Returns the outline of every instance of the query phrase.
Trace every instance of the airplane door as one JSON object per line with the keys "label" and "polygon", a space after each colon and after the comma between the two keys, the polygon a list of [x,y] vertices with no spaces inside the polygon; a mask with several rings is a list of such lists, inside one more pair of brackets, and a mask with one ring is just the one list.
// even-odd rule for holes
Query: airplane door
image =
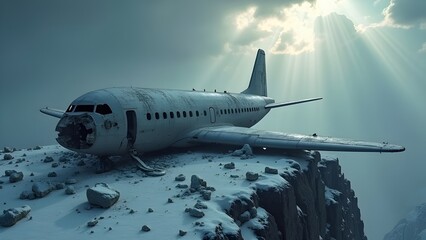
{"label": "airplane door", "polygon": [[210,119],[211,123],[215,123],[216,121],[215,111],[213,107],[210,107],[209,109],[210,115]]}
{"label": "airplane door", "polygon": [[127,125],[127,132],[128,148],[132,148],[134,144],[136,139],[137,129],[137,125],[136,112],[132,110],[128,110],[130,111],[126,111]]}

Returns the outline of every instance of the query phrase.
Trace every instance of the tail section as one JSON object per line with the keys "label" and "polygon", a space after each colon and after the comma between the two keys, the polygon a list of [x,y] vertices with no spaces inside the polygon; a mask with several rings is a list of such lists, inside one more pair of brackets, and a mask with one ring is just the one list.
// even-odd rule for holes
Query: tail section
{"label": "tail section", "polygon": [[267,96],[266,72],[265,59],[265,52],[261,49],[259,49],[257,53],[256,59],[254,65],[249,85],[249,87],[241,93],[245,94],[250,94],[254,95]]}

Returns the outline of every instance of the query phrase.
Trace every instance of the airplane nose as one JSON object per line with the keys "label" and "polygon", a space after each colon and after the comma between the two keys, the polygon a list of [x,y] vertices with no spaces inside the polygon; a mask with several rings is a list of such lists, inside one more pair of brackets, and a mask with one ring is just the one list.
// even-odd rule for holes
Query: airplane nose
{"label": "airplane nose", "polygon": [[58,132],[58,136],[56,139],[59,144],[66,148],[74,150],[75,149],[88,149],[94,144],[96,136],[96,126],[94,121],[92,117],[86,113],[79,115],[64,115],[59,122],[56,127],[56,131]]}

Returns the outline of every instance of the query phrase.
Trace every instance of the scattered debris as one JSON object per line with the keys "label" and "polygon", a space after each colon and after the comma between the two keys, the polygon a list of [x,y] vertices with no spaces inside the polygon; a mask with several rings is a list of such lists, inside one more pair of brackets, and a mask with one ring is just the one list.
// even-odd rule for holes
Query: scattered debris
{"label": "scattered debris", "polygon": [[207,209],[208,208],[207,205],[199,201],[197,201],[197,202],[194,206],[194,208],[199,209]]}
{"label": "scattered debris", "polygon": [[105,183],[97,183],[95,186],[87,189],[86,194],[89,203],[93,205],[98,206],[102,208],[108,208],[115,204],[118,200],[120,196],[120,194],[118,191],[111,188]]}
{"label": "scattered debris", "polygon": [[55,189],[58,190],[64,189],[65,188],[65,184],[63,183],[56,183],[55,185]]}
{"label": "scattered debris", "polygon": [[5,176],[7,177],[11,175],[12,173],[16,173],[16,171],[14,170],[5,170]]}
{"label": "scattered debris", "polygon": [[278,174],[278,169],[275,168],[265,167],[265,173],[272,174]]}
{"label": "scattered debris", "polygon": [[48,175],[48,177],[57,177],[57,173],[55,172],[49,172]]}
{"label": "scattered debris", "polygon": [[246,173],[246,179],[249,181],[254,181],[258,180],[258,176],[259,177],[258,173],[254,173],[254,172],[249,171],[247,172]]}
{"label": "scattered debris", "polygon": [[24,205],[24,206],[16,208],[12,208],[7,210],[4,210],[2,215],[0,217],[0,225],[4,227],[10,227],[14,225],[20,220],[26,217],[31,210],[31,207],[27,205]]}
{"label": "scattered debris", "polygon": [[53,163],[52,163],[51,167],[53,168],[57,168],[59,165],[60,164],[55,162]]}
{"label": "scattered debris", "polygon": [[189,187],[188,186],[187,184],[177,184],[176,187],[177,188],[185,189]]}
{"label": "scattered debris", "polygon": [[167,202],[169,203],[173,203],[173,200],[170,198],[169,197]]}
{"label": "scattered debris", "polygon": [[77,164],[77,166],[84,166],[87,164],[83,161],[85,160],[80,160]]}
{"label": "scattered debris", "polygon": [[192,175],[191,178],[191,185],[190,185],[192,189],[195,189],[193,190],[198,191],[201,187],[205,187],[207,186],[207,182],[202,179],[198,176],[196,175]]}
{"label": "scattered debris", "polygon": [[202,189],[201,194],[204,200],[208,200],[207,201],[211,199],[211,194],[213,193],[209,190],[203,190]]}

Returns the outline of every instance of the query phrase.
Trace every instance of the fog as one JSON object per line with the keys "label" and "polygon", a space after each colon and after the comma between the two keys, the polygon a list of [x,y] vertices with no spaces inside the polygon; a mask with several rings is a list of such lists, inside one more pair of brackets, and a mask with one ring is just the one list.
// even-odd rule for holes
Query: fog
{"label": "fog", "polygon": [[[424,29],[413,27],[409,29],[392,27],[373,28],[362,33],[357,31],[353,20],[341,14],[332,14],[316,18],[314,23],[316,41],[313,46],[303,43],[312,50],[296,54],[287,54],[279,51],[284,45],[278,47],[263,32],[251,29],[237,30],[234,19],[240,14],[255,6],[256,2],[227,4],[221,1],[202,3],[195,1],[148,3],[127,0],[125,4],[112,1],[1,1],[0,6],[0,104],[2,113],[0,119],[0,146],[26,148],[38,145],[56,144],[54,129],[58,119],[41,114],[38,109],[47,106],[64,110],[72,100],[91,90],[117,86],[184,89],[202,89],[239,92],[247,87],[257,48],[264,48],[267,56],[268,95],[279,101],[289,101],[312,97],[325,97],[322,101],[272,110],[255,128],[295,133],[323,135],[400,144],[407,148],[406,152],[394,154],[352,153],[322,153],[339,158],[346,177],[350,180],[358,198],[367,237],[371,239],[381,239],[411,208],[426,201],[426,165],[423,154],[426,114],[424,109],[426,84],[426,53],[421,48],[426,36]],[[278,15],[281,9],[299,1],[284,2],[266,1],[249,20],[247,24],[255,24],[257,20]],[[290,32],[279,36],[282,43],[288,38],[287,46],[294,43]],[[405,23],[412,20],[404,17],[401,11],[396,11],[398,18]]]}

